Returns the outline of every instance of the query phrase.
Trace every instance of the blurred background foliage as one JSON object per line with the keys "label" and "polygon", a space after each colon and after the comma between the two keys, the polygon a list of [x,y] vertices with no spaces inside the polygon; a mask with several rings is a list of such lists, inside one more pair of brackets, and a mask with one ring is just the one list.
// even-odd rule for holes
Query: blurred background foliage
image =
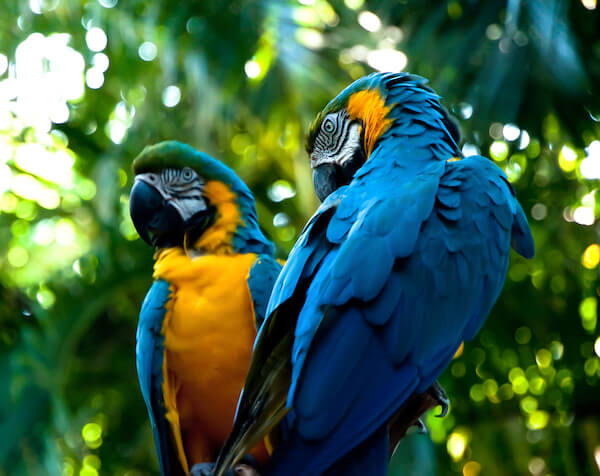
{"label": "blurred background foliage", "polygon": [[128,216],[128,192],[132,183],[131,160],[146,144],[176,138],[218,157],[236,169],[256,195],[261,223],[285,257],[303,224],[317,206],[302,138],[313,115],[348,82],[374,70],[407,70],[428,77],[446,105],[462,122],[464,154],[486,154],[507,172],[530,219],[537,245],[537,257],[527,262],[514,254],[504,292],[480,336],[466,346],[441,379],[452,400],[451,412],[444,418],[426,417],[430,435],[411,435],[403,441],[389,473],[424,475],[599,475],[600,459],[600,347],[598,313],[600,134],[600,7],[595,0],[426,0],[265,0],[152,2],[145,0],[0,0],[0,436],[0,475],[140,475],[157,473],[156,456],[134,369],[134,339],[138,308],[151,281],[152,253],[137,237]]}

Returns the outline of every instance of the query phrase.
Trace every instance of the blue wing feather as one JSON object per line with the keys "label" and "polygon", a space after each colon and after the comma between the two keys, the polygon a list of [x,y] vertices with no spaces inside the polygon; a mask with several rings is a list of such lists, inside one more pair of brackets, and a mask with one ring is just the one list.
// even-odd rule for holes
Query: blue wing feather
{"label": "blue wing feather", "polygon": [[265,319],[267,306],[274,284],[281,270],[282,266],[270,255],[263,254],[258,256],[250,270],[248,278],[248,285],[253,302],[257,329],[259,329]]}
{"label": "blue wing feather", "polygon": [[[426,391],[448,363],[462,341],[472,338],[479,329],[500,292],[506,274],[511,237],[516,249],[526,255],[533,254],[533,244],[527,222],[510,186],[501,170],[490,161],[481,157],[469,157],[457,162],[438,162],[409,183],[389,161],[378,169],[370,167],[355,176],[354,182],[332,194],[317,213],[290,255],[269,305],[272,310],[293,294],[295,289],[281,289],[305,279],[311,280],[298,318],[292,356],[292,381],[287,402],[294,410],[288,424],[296,428],[298,441],[279,450],[286,458],[274,458],[277,475],[293,468],[285,461],[311,461],[304,474],[315,474],[333,465],[332,456],[343,454],[386,423],[404,399],[414,391]],[[317,264],[307,265],[318,254]],[[362,168],[375,162],[373,156]]]}
{"label": "blue wing feather", "polygon": [[163,475],[175,475],[184,474],[177,457],[168,421],[165,416],[166,411],[162,391],[163,374],[162,369],[164,350],[163,343],[164,337],[161,333],[162,324],[166,312],[165,307],[170,295],[169,284],[163,280],[157,280],[152,285],[145,298],[141,309],[136,336],[136,363],[139,382],[145,404],[147,408],[154,436],[161,471]]}

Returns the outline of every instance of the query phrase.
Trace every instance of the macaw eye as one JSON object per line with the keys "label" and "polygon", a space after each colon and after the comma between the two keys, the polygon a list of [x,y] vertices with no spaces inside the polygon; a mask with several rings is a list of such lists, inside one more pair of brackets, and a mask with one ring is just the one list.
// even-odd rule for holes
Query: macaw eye
{"label": "macaw eye", "polygon": [[182,178],[185,180],[189,180],[193,179],[194,175],[194,173],[191,169],[186,167],[186,168],[183,169],[182,174]]}
{"label": "macaw eye", "polygon": [[332,119],[328,117],[324,121],[322,127],[323,131],[327,133],[328,134],[332,134],[336,129],[336,125],[333,119]]}

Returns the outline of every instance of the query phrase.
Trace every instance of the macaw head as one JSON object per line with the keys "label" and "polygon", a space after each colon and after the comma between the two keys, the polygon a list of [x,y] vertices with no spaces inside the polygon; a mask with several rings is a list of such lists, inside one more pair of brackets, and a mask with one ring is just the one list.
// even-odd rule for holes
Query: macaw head
{"label": "macaw head", "polygon": [[135,181],[130,194],[130,211],[133,223],[141,238],[155,248],[169,248],[174,247],[195,248],[207,253],[228,252],[245,247],[248,252],[262,252],[272,246],[259,229],[257,222],[254,198],[244,182],[227,166],[206,154],[200,152],[188,145],[175,141],[167,141],[145,148],[133,162]]}
{"label": "macaw head", "polygon": [[457,125],[439,102],[439,97],[426,84],[427,80],[418,76],[405,73],[374,73],[357,80],[346,88],[327,104],[317,116],[309,130],[306,143],[306,148],[310,158],[316,195],[322,200],[339,187],[349,183],[357,170],[368,160],[382,138],[394,128],[394,136],[402,137],[402,125],[411,126],[410,118],[420,114],[423,121],[439,119],[439,128],[445,131],[456,150],[460,139],[460,132]]}

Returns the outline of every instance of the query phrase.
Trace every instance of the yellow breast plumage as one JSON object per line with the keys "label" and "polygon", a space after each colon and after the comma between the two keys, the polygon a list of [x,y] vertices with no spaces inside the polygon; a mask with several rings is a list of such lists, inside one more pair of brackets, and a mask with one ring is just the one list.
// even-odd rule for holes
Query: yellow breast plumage
{"label": "yellow breast plumage", "polygon": [[231,429],[237,401],[248,369],[256,329],[252,300],[247,283],[249,271],[256,258],[256,254],[209,255],[190,258],[180,247],[161,251],[156,262],[154,275],[155,279],[163,279],[170,284],[171,294],[161,332],[164,336],[163,389],[168,418],[177,443],[179,456],[187,469],[190,461],[212,461]]}

